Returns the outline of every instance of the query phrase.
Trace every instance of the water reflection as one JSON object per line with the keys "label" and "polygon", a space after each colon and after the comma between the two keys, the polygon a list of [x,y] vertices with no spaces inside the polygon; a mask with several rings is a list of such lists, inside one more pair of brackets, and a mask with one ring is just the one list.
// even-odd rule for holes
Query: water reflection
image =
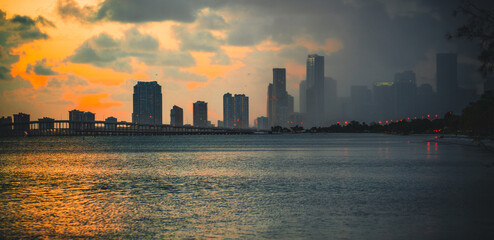
{"label": "water reflection", "polygon": [[83,140],[77,138],[55,138],[1,140],[0,149],[0,214],[0,237],[5,238],[194,238],[347,238],[396,239],[413,237],[418,239],[451,238],[468,238],[473,231],[488,236],[492,233],[492,207],[488,208],[493,199],[493,168],[486,168],[477,161],[487,162],[493,156],[479,150],[427,142],[427,138],[414,136],[405,137],[380,135],[318,135],[246,136],[186,136],[141,138],[137,137],[92,138]]}

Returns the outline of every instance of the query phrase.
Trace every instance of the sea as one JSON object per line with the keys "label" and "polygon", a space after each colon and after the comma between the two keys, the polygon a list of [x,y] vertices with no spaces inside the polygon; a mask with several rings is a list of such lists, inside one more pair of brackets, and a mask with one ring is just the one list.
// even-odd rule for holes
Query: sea
{"label": "sea", "polygon": [[261,135],[103,136],[93,137],[83,136],[0,138],[0,239],[298,239],[494,239],[494,153],[478,147],[435,142],[433,135],[337,134],[267,134]]}

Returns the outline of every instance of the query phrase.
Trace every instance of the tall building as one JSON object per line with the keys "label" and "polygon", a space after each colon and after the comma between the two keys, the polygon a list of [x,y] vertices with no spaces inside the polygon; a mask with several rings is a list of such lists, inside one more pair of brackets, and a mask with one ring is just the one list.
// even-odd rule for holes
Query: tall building
{"label": "tall building", "polygon": [[294,113],[294,97],[289,94],[287,94],[287,112],[288,116],[289,116]]}
{"label": "tall building", "polygon": [[54,121],[56,121],[52,118],[44,117],[45,118],[40,118],[38,119],[39,125],[39,129],[42,130],[54,129]]}
{"label": "tall building", "polygon": [[261,130],[268,130],[270,128],[268,124],[268,118],[266,117],[261,116],[261,117],[256,118],[255,123],[255,125],[256,129]]}
{"label": "tall building", "polygon": [[372,113],[371,108],[372,96],[371,92],[367,86],[363,85],[362,86],[358,85],[353,85],[355,86],[351,86],[351,105],[349,113],[349,117],[354,120],[361,121],[367,121],[371,119],[371,115]]}
{"label": "tall building", "polygon": [[0,120],[0,132],[1,130],[4,134],[8,134],[11,130],[12,132],[12,117],[8,116],[6,117],[1,117]]}
{"label": "tall building", "polygon": [[301,113],[305,113],[306,111],[307,104],[306,101],[307,84],[306,80],[302,80],[299,85],[299,112]]}
{"label": "tall building", "polygon": [[233,127],[236,128],[244,129],[249,128],[249,98],[243,94],[235,94],[234,99],[234,122]]}
{"label": "tall building", "polygon": [[175,126],[179,126],[179,127],[183,126],[183,109],[175,105],[174,105],[172,109],[170,111],[170,125]]}
{"label": "tall building", "polygon": [[380,120],[389,120],[393,118],[395,114],[394,113],[395,100],[394,87],[394,82],[375,82],[373,86],[373,92],[375,108],[375,119]]}
{"label": "tall building", "polygon": [[325,112],[326,116],[325,118],[326,120],[330,120],[330,122],[332,122],[338,118],[338,104],[337,85],[337,81],[334,79],[330,77],[325,77],[324,86],[324,92],[325,90],[324,99],[325,103],[324,104],[326,110]]}
{"label": "tall building", "polygon": [[396,116],[393,118],[401,119],[409,117],[415,115],[417,112],[417,94],[416,77],[414,72],[410,70],[395,74],[394,84],[395,98],[395,111]]}
{"label": "tall building", "polygon": [[288,113],[289,109],[288,102],[288,94],[286,90],[286,68],[273,68],[273,83],[268,85],[268,120],[271,126],[286,126],[287,124],[289,114]]}
{"label": "tall building", "polygon": [[234,103],[234,99],[232,95],[233,94],[227,93],[223,95],[223,127],[228,128],[234,128],[234,118],[235,120],[234,111],[234,107],[235,107]]}
{"label": "tall building", "polygon": [[91,112],[85,112],[74,109],[74,110],[69,111],[69,128],[73,130],[94,129],[95,125],[95,114]]}
{"label": "tall building", "polygon": [[306,103],[307,105],[306,109],[310,125],[315,126],[321,125],[324,120],[325,115],[324,98],[324,56],[320,56],[316,54],[312,54],[307,57],[306,73],[307,89],[306,93],[307,101]]}
{"label": "tall building", "polygon": [[31,115],[23,113],[13,114],[14,118],[14,131],[18,132],[22,132],[27,131],[29,130],[30,116]]}
{"label": "tall building", "polygon": [[134,87],[133,102],[133,107],[132,122],[139,124],[156,124],[154,125],[162,124],[162,98],[161,87],[156,81],[148,82],[143,82],[139,81]]}
{"label": "tall building", "polygon": [[441,115],[448,111],[455,111],[456,105],[456,99],[458,90],[457,69],[457,55],[450,53],[438,53],[436,56],[436,73],[437,87],[436,89],[439,100],[439,110]]}
{"label": "tall building", "polygon": [[429,84],[421,84],[417,89],[417,116],[431,114],[435,113],[435,109],[437,109],[436,105],[437,103],[436,99],[436,95],[434,93],[432,86]]}
{"label": "tall building", "polygon": [[193,104],[193,125],[197,127],[206,127],[208,126],[207,113],[207,103],[202,101],[198,101],[194,103]]}
{"label": "tall building", "polygon": [[118,119],[112,116],[111,116],[105,119],[105,126],[104,124],[105,130],[116,130],[117,128]]}
{"label": "tall building", "polygon": [[273,126],[273,105],[275,101],[274,102],[273,89],[273,85],[271,82],[268,86],[267,97],[267,108],[268,124],[269,126]]}

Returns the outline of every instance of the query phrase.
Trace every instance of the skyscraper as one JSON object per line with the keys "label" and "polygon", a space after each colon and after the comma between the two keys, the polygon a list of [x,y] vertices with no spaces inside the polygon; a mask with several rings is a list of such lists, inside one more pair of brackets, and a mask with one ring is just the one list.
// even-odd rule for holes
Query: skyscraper
{"label": "skyscraper", "polygon": [[330,77],[325,77],[324,88],[325,91],[324,98],[325,103],[324,104],[326,111],[326,115],[325,119],[333,121],[337,119],[338,107],[337,83],[338,82],[334,79]]}
{"label": "skyscraper", "polygon": [[456,100],[458,88],[457,77],[457,55],[450,53],[438,53],[436,56],[436,73],[437,87],[436,89],[439,100],[439,109],[441,114],[448,111],[454,111],[456,106]]}
{"label": "skyscraper", "polygon": [[170,111],[170,125],[175,126],[179,126],[179,127],[183,126],[183,109],[175,105],[174,105],[172,109]]}
{"label": "skyscraper", "polygon": [[417,94],[417,90],[415,73],[411,70],[395,74],[394,84],[395,98],[395,112],[396,116],[394,118],[400,119],[415,115],[417,112],[416,104]]}
{"label": "skyscraper", "polygon": [[392,119],[395,114],[394,113],[395,98],[394,91],[394,82],[375,82],[373,86],[373,90],[374,102],[376,108],[375,113],[376,114],[375,118],[382,120]]}
{"label": "skyscraper", "polygon": [[132,122],[139,124],[162,124],[162,98],[161,87],[156,81],[148,82],[143,82],[139,81],[134,87],[133,102],[133,107]]}
{"label": "skyscraper", "polygon": [[288,94],[286,90],[286,68],[273,68],[273,83],[268,85],[268,120],[271,126],[287,126],[288,114],[289,109],[288,106]]}
{"label": "skyscraper", "polygon": [[208,126],[207,113],[207,103],[203,101],[198,101],[194,103],[193,104],[193,125],[197,127],[206,127]]}
{"label": "skyscraper", "polygon": [[301,113],[305,113],[306,111],[307,104],[306,101],[306,95],[307,89],[306,80],[302,80],[299,85],[299,112]]}
{"label": "skyscraper", "polygon": [[316,54],[311,54],[313,55],[308,55],[306,68],[307,94],[306,92],[307,102],[306,101],[307,106],[306,108],[309,121],[312,126],[319,125],[323,122],[325,116],[324,99],[324,56],[320,56]]}
{"label": "skyscraper", "polygon": [[235,119],[234,112],[234,100],[232,94],[228,93],[227,93],[223,95],[223,127],[226,128],[233,128],[234,126],[234,117]]}
{"label": "skyscraper", "polygon": [[243,94],[235,94],[234,99],[234,127],[237,128],[244,129],[249,128],[249,98]]}

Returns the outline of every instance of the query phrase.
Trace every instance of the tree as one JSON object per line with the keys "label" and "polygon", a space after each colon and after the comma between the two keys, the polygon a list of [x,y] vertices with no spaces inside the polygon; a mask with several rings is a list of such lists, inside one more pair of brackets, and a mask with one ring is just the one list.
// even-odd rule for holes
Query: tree
{"label": "tree", "polygon": [[485,76],[486,76],[494,72],[494,10],[483,9],[469,1],[462,1],[459,7],[453,12],[453,16],[463,15],[467,17],[467,23],[457,28],[456,32],[445,34],[448,39],[456,38],[458,39],[465,38],[468,40],[478,42],[481,51],[478,57],[481,62],[480,72]]}

